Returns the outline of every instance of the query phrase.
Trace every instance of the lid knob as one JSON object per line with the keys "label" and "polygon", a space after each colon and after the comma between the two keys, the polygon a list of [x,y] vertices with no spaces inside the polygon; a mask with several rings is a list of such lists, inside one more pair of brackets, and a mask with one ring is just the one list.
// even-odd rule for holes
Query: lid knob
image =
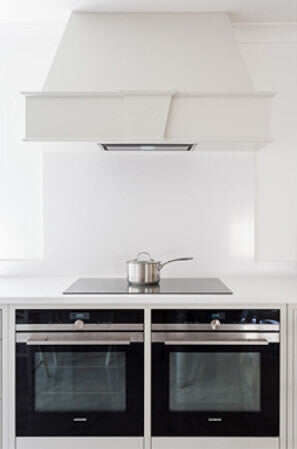
{"label": "lid knob", "polygon": [[220,327],[221,323],[220,320],[216,319],[213,319],[210,324],[210,325],[212,329],[212,330],[216,330]]}
{"label": "lid knob", "polygon": [[83,320],[79,319],[74,322],[74,327],[78,330],[82,330],[84,328],[84,324],[85,324]]}
{"label": "lid knob", "polygon": [[145,255],[148,261],[153,262],[154,260],[151,256],[147,251],[143,251],[139,253],[138,254],[135,260],[135,261],[139,261],[141,260],[141,256]]}

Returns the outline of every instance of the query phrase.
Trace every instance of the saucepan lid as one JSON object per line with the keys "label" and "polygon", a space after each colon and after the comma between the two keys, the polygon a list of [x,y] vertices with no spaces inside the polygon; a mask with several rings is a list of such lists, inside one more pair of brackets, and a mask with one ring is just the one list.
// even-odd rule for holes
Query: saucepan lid
{"label": "saucepan lid", "polygon": [[[143,251],[139,253],[138,253],[135,259],[127,261],[129,262],[127,263],[131,263],[148,264],[159,264],[162,262],[154,260],[151,256],[147,251]],[[142,255],[146,257],[146,259],[141,259]]]}

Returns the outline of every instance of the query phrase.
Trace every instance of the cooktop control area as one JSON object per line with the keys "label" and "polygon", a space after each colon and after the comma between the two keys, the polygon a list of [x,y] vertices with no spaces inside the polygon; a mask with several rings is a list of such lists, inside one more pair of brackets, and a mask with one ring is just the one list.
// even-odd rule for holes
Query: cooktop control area
{"label": "cooktop control area", "polygon": [[162,279],[159,284],[153,285],[140,286],[130,285],[126,279],[102,278],[80,278],[62,293],[67,295],[108,294],[195,294],[203,295],[207,294],[214,295],[227,294],[232,294],[232,292],[219,278],[174,278]]}

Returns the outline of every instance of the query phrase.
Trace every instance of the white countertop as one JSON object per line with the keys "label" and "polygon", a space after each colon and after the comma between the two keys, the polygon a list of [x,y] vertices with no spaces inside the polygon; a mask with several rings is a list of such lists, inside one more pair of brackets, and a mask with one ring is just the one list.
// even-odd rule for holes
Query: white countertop
{"label": "white countertop", "polygon": [[233,295],[171,295],[145,294],[139,295],[131,294],[109,295],[63,295],[63,291],[72,283],[77,279],[75,278],[28,278],[6,277],[0,279],[0,304],[25,304],[58,305],[85,304],[96,305],[121,304],[129,306],[133,305],[158,304],[173,304],[180,303],[197,305],[202,304],[244,304],[248,303],[257,304],[274,304],[297,303],[297,277],[254,277],[220,278],[234,293]]}

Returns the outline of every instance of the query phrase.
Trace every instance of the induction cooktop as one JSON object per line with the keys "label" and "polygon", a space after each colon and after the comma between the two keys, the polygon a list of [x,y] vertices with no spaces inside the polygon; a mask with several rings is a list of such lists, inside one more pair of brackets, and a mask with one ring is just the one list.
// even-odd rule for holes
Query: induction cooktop
{"label": "induction cooktop", "polygon": [[219,278],[172,278],[162,279],[159,284],[146,286],[137,286],[129,284],[126,279],[120,278],[81,278],[76,281],[67,289],[62,293],[66,295],[98,295],[102,294],[106,295],[111,294],[169,294],[218,295],[222,294],[224,295],[233,293]]}

